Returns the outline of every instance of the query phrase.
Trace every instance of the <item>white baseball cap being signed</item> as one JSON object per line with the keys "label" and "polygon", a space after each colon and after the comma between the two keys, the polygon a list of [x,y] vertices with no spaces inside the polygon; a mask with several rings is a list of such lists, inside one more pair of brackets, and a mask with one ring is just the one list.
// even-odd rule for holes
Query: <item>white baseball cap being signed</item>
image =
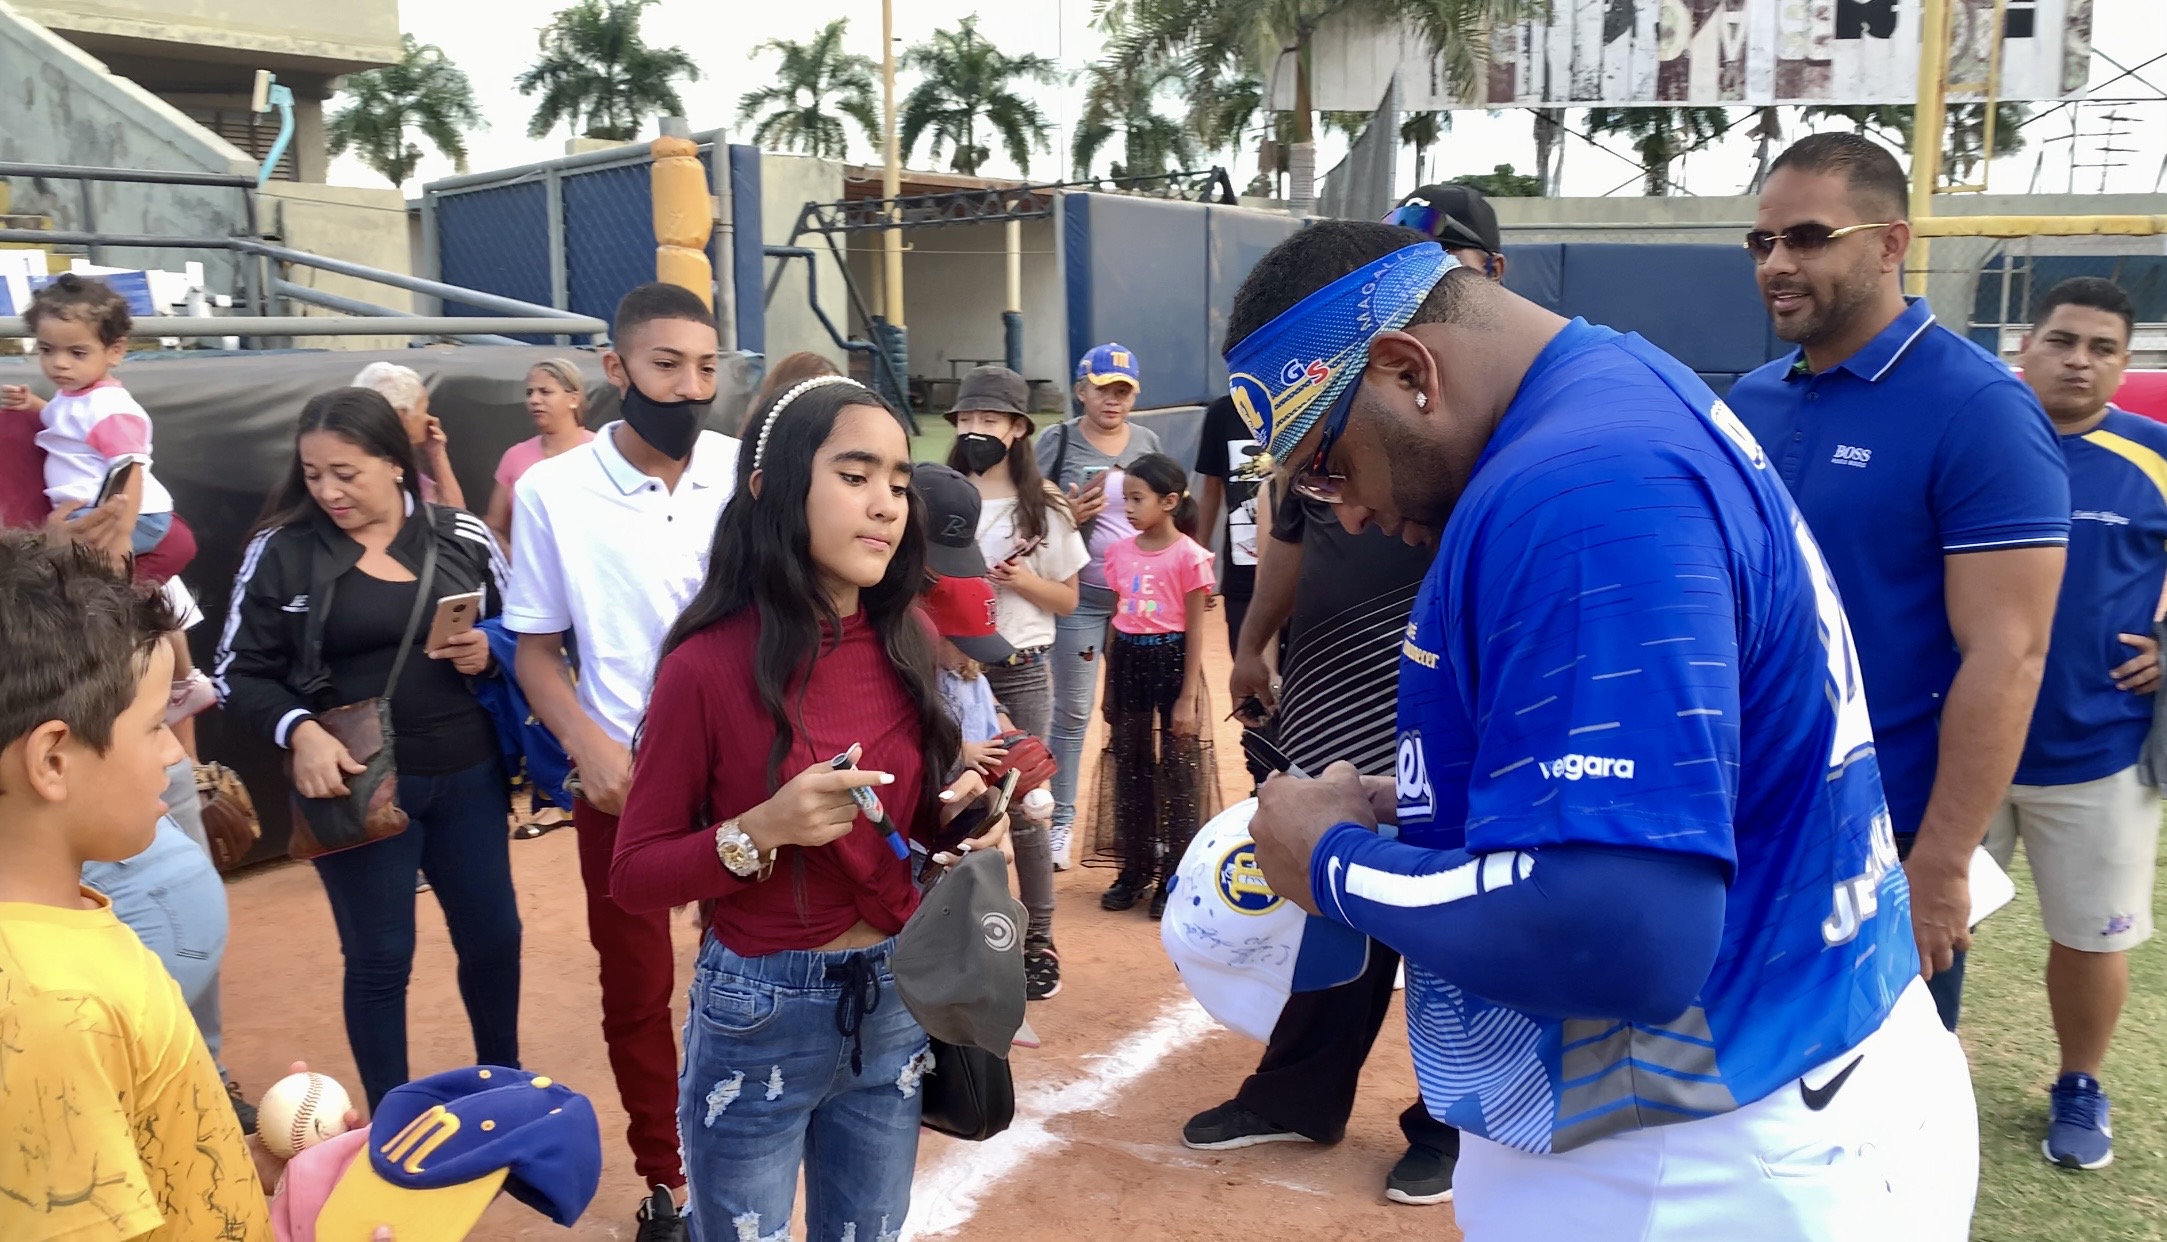
{"label": "white baseball cap being signed", "polygon": [[1193,839],[1174,874],[1161,930],[1163,945],[1192,995],[1217,1022],[1260,1043],[1268,1040],[1289,995],[1351,983],[1366,970],[1370,940],[1343,924],[1310,915],[1272,892],[1257,864],[1249,824],[1257,805],[1253,798],[1232,806],[1204,825]]}

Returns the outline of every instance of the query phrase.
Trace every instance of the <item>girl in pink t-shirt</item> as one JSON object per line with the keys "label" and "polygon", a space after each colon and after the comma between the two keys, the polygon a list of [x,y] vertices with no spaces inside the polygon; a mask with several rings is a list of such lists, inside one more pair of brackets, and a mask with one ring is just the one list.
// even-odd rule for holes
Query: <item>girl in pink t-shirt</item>
{"label": "girl in pink t-shirt", "polygon": [[1104,557],[1105,578],[1117,597],[1108,652],[1107,714],[1114,796],[1100,799],[1098,843],[1119,860],[1119,877],[1101,898],[1103,909],[1128,909],[1151,887],[1150,917],[1160,918],[1166,905],[1166,880],[1199,826],[1210,794],[1199,736],[1205,716],[1201,633],[1214,580],[1212,554],[1192,538],[1197,515],[1185,468],[1166,455],[1151,452],[1128,465],[1122,489],[1127,517],[1138,533],[1111,545]]}
{"label": "girl in pink t-shirt", "polygon": [[484,519],[509,555],[514,492],[518,480],[536,463],[592,440],[595,433],[583,426],[586,404],[581,374],[571,362],[548,358],[531,367],[526,379],[525,404],[540,434],[507,448],[494,474],[495,486]]}

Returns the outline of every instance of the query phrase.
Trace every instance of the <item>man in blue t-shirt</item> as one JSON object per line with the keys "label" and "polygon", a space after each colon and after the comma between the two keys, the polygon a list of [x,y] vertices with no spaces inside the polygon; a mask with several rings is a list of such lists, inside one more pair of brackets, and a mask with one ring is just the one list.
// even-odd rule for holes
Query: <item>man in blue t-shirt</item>
{"label": "man in blue t-shirt", "polygon": [[2044,661],[2070,523],[2066,473],[2050,426],[2028,388],[1992,355],[1936,323],[1928,303],[1902,294],[1901,273],[1910,238],[1905,175],[1890,152],[1860,135],[1826,132],[1799,141],[1774,160],[1747,243],[1778,336],[1801,348],[1741,378],[1726,397],[1768,454],[1826,556],[1855,631],[1889,810],[1912,893],[1912,917],[1923,968],[1946,1025],[1957,1025],[1969,924],[1970,864],[2018,758]]}
{"label": "man in blue t-shirt", "polygon": [[1976,1121],[1961,1050],[1936,1020],[1918,966],[1850,631],[1826,565],[1757,442],[1692,372],[1640,339],[1556,316],[1466,270],[1434,244],[1392,227],[1334,220],[1298,233],[1261,259],[1234,300],[1226,350],[1233,396],[1291,488],[1337,509],[1341,522],[1440,545],[1401,648],[1396,778],[1364,778],[1338,763],[1315,779],[1271,778],[1252,824],[1259,863],[1276,893],[1382,941],[1405,955],[1410,1042],[1427,1108],[1465,1135],[1455,1184],[1458,1223],[1469,1239],[1963,1239],[1976,1181]]}
{"label": "man in blue t-shirt", "polygon": [[2080,1169],[2103,1168],[2113,1160],[2108,1099],[2099,1082],[2104,1056],[2129,988],[2127,951],[2150,938],[2161,795],[2138,778],[2160,673],[2153,628],[2167,581],[2167,427],[2109,405],[2126,365],[2135,312],[2128,296],[2110,281],[2081,276],[2056,285],[2039,304],[2020,356],[2026,380],[2053,421],[2068,468],[2072,513],[2068,560],[2041,689],[2015,779],[1990,823],[1986,846],[2006,868],[2020,838],[2035,880],[2043,924],[2051,940],[2045,979],[2061,1057],[2043,1153],[2053,1163]]}

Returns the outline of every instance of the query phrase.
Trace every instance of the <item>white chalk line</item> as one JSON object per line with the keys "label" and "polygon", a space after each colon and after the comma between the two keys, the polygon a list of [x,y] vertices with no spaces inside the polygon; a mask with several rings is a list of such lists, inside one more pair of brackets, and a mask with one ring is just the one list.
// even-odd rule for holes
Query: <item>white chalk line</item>
{"label": "white chalk line", "polygon": [[912,1211],[902,1242],[914,1242],[959,1229],[974,1216],[982,1196],[993,1191],[1036,1154],[1063,1141],[1047,1124],[1063,1115],[1103,1109],[1120,1090],[1134,1084],[1170,1054],[1221,1028],[1194,1000],[1184,995],[1167,1006],[1154,1021],[1124,1039],[1100,1058],[1088,1074],[1064,1084],[1038,1089],[1018,1097],[1015,1120],[1006,1132],[984,1143],[957,1143],[934,1167],[918,1172],[912,1188]]}

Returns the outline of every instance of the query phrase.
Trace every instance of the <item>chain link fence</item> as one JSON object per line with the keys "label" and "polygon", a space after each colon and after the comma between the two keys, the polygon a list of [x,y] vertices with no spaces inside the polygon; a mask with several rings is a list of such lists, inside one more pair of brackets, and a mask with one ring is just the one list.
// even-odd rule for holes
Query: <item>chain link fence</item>
{"label": "chain link fence", "polygon": [[[422,207],[425,257],[434,257],[439,280],[608,320],[625,291],[656,276],[649,153],[644,143],[499,172],[455,178],[425,186]],[[694,135],[712,180],[715,135]],[[446,314],[482,312],[445,305]]]}

